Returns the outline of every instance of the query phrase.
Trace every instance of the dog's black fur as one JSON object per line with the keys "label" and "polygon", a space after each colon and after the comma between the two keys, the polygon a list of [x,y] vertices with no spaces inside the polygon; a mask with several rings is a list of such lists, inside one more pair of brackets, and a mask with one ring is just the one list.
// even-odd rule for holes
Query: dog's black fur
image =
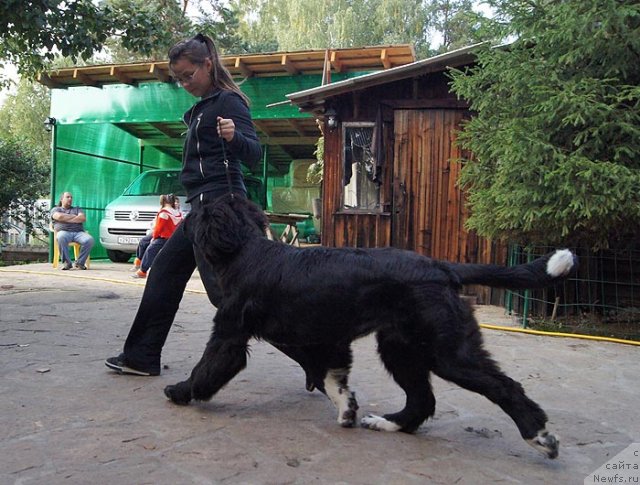
{"label": "dog's black fur", "polygon": [[187,380],[167,387],[164,393],[176,404],[187,404],[191,399],[208,400],[246,366],[248,341],[251,337],[272,342],[301,364],[312,384],[330,397],[338,409],[338,422],[343,426],[354,426],[358,405],[347,384],[352,358],[350,343],[357,338],[376,331],[379,352],[384,365],[406,394],[406,405],[401,411],[383,416],[367,415],[360,421],[364,427],[379,430],[412,432],[435,412],[435,401],[430,384],[430,372],[484,396],[498,405],[515,421],[523,438],[551,459],[558,455],[558,440],[545,429],[547,418],[543,410],[525,395],[522,386],[505,375],[483,347],[480,330],[469,306],[458,297],[462,283],[517,288],[547,286],[565,277],[576,263],[568,250],[558,251],[528,264],[509,268],[493,265],[466,265],[435,261],[412,252],[395,249],[299,248],[268,240],[263,236],[268,221],[261,209],[242,198],[227,196],[191,213],[184,223],[186,232],[216,270],[224,294],[223,301],[214,319],[214,329],[203,356]]}

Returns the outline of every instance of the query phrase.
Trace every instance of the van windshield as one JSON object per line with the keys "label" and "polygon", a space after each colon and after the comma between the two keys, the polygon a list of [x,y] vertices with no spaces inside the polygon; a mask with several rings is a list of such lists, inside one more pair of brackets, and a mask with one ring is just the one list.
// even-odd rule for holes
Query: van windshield
{"label": "van windshield", "polygon": [[123,195],[130,196],[143,196],[169,194],[174,194],[180,196],[186,196],[186,192],[179,180],[179,171],[173,171],[145,172],[138,176],[124,192]]}

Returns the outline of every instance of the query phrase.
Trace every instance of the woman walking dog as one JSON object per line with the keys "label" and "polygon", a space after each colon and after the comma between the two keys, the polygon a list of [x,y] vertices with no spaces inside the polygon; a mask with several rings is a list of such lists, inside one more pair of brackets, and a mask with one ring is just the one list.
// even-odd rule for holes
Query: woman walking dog
{"label": "woman walking dog", "polygon": [[[200,98],[184,115],[183,119],[188,129],[184,145],[181,182],[187,191],[187,200],[195,210],[203,204],[231,191],[239,197],[247,197],[241,169],[241,161],[250,166],[260,161],[262,153],[260,144],[251,119],[247,99],[222,63],[212,39],[200,33],[194,37],[176,44],[169,50],[169,65],[174,78],[191,94]],[[120,373],[153,377],[160,374],[161,351],[176,314],[188,280],[197,266],[210,300],[216,307],[220,304],[221,292],[212,270],[186,236],[181,223],[156,258],[148,278],[141,301],[121,354],[107,359],[105,365]]]}

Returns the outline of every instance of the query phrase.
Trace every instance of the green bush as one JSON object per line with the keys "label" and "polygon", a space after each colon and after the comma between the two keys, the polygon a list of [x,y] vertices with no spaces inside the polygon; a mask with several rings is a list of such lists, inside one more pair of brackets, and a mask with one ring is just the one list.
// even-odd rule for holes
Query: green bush
{"label": "green bush", "polygon": [[0,140],[0,232],[5,232],[8,228],[8,215],[25,225],[28,232],[33,232],[34,226],[34,215],[41,211],[35,203],[37,199],[47,194],[49,189],[49,169],[43,162],[39,161],[35,153],[26,143],[13,140]]}

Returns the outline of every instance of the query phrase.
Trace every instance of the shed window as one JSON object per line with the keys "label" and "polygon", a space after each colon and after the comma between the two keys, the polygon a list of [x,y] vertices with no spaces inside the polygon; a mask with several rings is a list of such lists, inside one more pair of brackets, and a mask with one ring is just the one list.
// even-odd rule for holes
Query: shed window
{"label": "shed window", "polygon": [[376,167],[373,150],[374,123],[343,123],[343,132],[344,148],[343,152],[344,168],[344,178],[343,205],[345,209],[352,209],[375,210],[380,208],[380,193],[379,184],[375,181]]}

